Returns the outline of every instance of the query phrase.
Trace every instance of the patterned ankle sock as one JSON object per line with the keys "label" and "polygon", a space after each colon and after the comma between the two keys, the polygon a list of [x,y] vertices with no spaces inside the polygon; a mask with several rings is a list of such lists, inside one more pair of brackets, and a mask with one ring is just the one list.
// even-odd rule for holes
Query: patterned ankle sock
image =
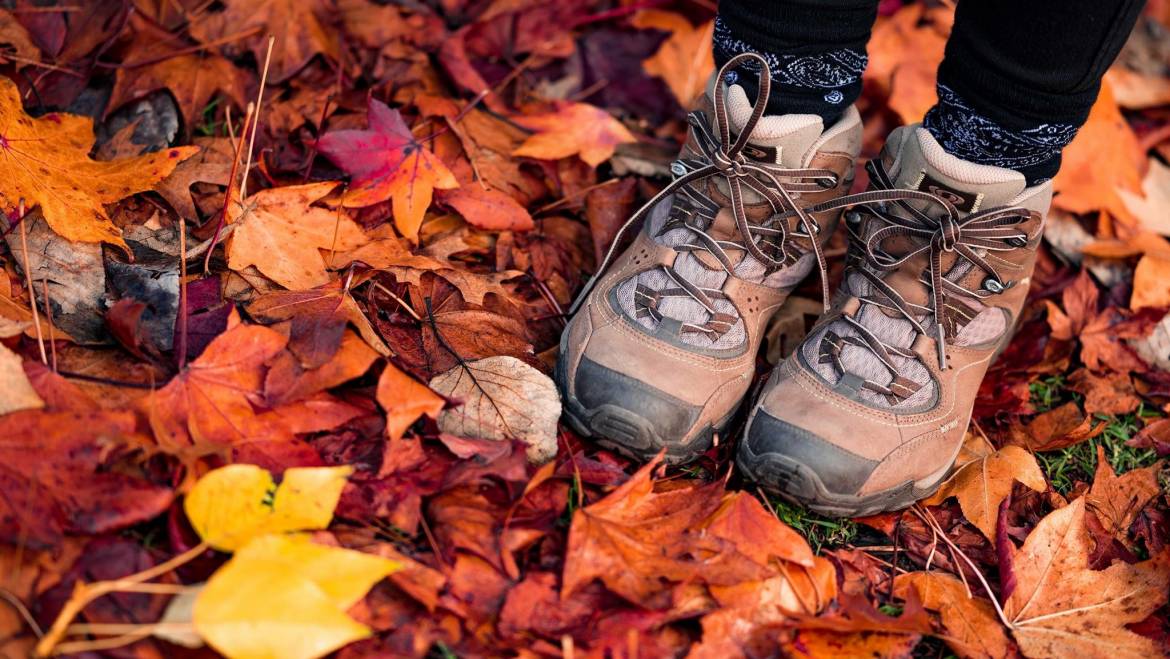
{"label": "patterned ankle sock", "polygon": [[947,152],[966,161],[1016,170],[1025,176],[1030,187],[1055,176],[1060,166],[1062,149],[1071,142],[1078,129],[1078,125],[1063,123],[1043,123],[1020,128],[1009,128],[978,112],[963,98],[946,85],[940,83],[937,88],[939,101],[925,115],[923,125]]}
{"label": "patterned ankle sock", "polygon": [[[770,67],[771,89],[767,110],[768,114],[815,114],[821,116],[826,127],[831,126],[858,97],[861,91],[861,76],[868,60],[864,49],[842,48],[820,50],[798,49],[802,52],[775,52],[755,47],[743,39],[731,29],[721,16],[717,16],[713,39],[716,64],[720,66],[735,56],[745,52],[758,53],[766,59]],[[731,71],[726,82],[743,86],[750,100],[757,94],[760,69],[758,63],[752,61]]]}

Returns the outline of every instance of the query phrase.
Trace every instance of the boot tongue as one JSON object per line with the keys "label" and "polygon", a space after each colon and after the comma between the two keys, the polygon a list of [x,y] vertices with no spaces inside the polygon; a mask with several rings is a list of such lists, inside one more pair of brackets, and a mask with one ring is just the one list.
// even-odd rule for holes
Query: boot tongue
{"label": "boot tongue", "polygon": [[[824,130],[823,120],[817,115],[790,114],[786,115],[765,115],[757,122],[744,152],[751,159],[790,168],[801,168],[812,147],[821,136]],[[727,89],[728,116],[733,138],[738,135],[752,114],[753,105],[740,85],[731,85]]]}
{"label": "boot tongue", "polygon": [[903,137],[894,187],[924,191],[949,200],[964,214],[1008,204],[1022,193],[1026,186],[1025,176],[1013,170],[968,162],[945,152],[929,131],[920,127],[908,127],[909,134]]}

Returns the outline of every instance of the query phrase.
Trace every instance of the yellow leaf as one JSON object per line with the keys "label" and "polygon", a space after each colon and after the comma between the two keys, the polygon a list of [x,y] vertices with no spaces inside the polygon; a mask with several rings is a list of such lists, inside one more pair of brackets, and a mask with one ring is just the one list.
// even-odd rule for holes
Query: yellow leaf
{"label": "yellow leaf", "polygon": [[179,163],[199,151],[197,146],[176,147],[137,157],[105,162],[92,160],[88,154],[94,142],[92,119],[55,112],[35,119],[24,113],[16,83],[0,75],[0,211],[16,213],[22,198],[27,208],[38,205],[53,232],[71,241],[95,242],[102,241],[124,246],[120,230],[109,218],[103,206],[148,189],[170,174]]}
{"label": "yellow leaf", "polygon": [[192,525],[202,538],[215,548],[226,551],[236,550],[253,538],[265,534],[327,527],[348,477],[352,471],[351,467],[317,467],[291,468],[285,471],[280,486],[276,486],[269,472],[257,466],[240,464],[226,466],[208,473],[198,481],[186,498],[184,508]]}
{"label": "yellow leaf", "polygon": [[374,584],[401,567],[395,562],[381,557],[350,550],[314,544],[306,536],[266,535],[255,539],[237,552],[235,556],[212,576],[196,600],[193,615],[194,628],[210,646],[231,659],[311,659],[325,655],[349,643],[370,636],[370,629],[348,617],[345,612],[365,595]]}

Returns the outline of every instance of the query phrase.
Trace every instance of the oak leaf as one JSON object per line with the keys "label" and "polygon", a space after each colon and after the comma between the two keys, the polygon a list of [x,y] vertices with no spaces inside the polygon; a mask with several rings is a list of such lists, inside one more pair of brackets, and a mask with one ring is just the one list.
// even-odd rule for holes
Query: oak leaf
{"label": "oak leaf", "polygon": [[709,21],[698,26],[693,25],[687,18],[675,12],[651,9],[638,11],[633,18],[633,24],[640,28],[651,28],[667,31],[670,35],[653,56],[643,61],[643,67],[648,74],[659,76],[667,83],[681,107],[689,107],[697,95],[702,92],[714,67],[714,62],[711,45],[715,21]]}
{"label": "oak leaf", "polygon": [[1101,571],[1091,570],[1088,565],[1089,541],[1085,525],[1085,499],[1080,497],[1070,504],[1047,515],[1028,536],[1021,548],[1007,547],[1001,571],[1011,588],[1003,604],[1004,613],[1011,625],[1011,631],[1024,655],[1037,659],[1062,657],[1141,658],[1157,656],[1161,651],[1157,642],[1130,631],[1126,626],[1143,620],[1166,602],[1170,587],[1170,556],[1164,553],[1153,559],[1134,564],[1118,562]]}
{"label": "oak leaf", "polygon": [[1034,455],[1017,446],[1007,446],[992,454],[973,461],[965,465],[943,484],[937,493],[922,502],[928,505],[937,505],[952,495],[957,499],[965,517],[993,542],[996,538],[996,529],[1000,504],[1011,492],[1014,482],[1018,481],[1037,492],[1047,489],[1047,483]]}
{"label": "oak leaf", "polygon": [[355,551],[315,544],[303,536],[269,535],[257,538],[242,548],[210,578],[197,597],[193,609],[194,629],[208,644],[226,656],[243,658],[280,657],[288,659],[315,659],[371,634],[371,629],[347,616],[346,611],[360,600],[373,585],[399,568],[392,560]]}
{"label": "oak leaf", "polygon": [[514,122],[535,132],[513,151],[513,155],[549,160],[555,160],[577,155],[590,166],[595,167],[611,157],[617,145],[637,140],[622,123],[600,108],[584,103],[564,103],[552,112],[515,117]]}
{"label": "oak leaf", "polygon": [[119,229],[114,225],[103,206],[148,189],[171,173],[178,164],[198,151],[198,147],[175,147],[137,157],[105,162],[93,161],[88,154],[93,144],[93,123],[91,118],[60,113],[51,113],[35,119],[24,113],[16,83],[0,76],[0,210],[14,216],[22,200],[26,208],[38,205],[53,232],[71,241],[104,242],[125,246]]}
{"label": "oak leaf", "polygon": [[320,250],[341,251],[353,249],[367,241],[359,226],[342,212],[311,206],[336,187],[335,183],[326,182],[274,188],[258,192],[242,202],[230,204],[229,220],[237,226],[227,245],[228,265],[233,271],[253,266],[281,286],[293,290],[311,289],[329,282],[328,265]]}
{"label": "oak leaf", "polygon": [[341,493],[353,468],[348,466],[336,467],[292,468],[283,472],[279,486],[268,471],[254,465],[234,464],[216,469],[200,477],[185,498],[184,509],[192,526],[204,541],[220,551],[233,551],[249,543],[252,539],[265,534],[326,528],[329,524]]}
{"label": "oak leaf", "polygon": [[348,207],[365,207],[391,199],[396,228],[404,237],[416,242],[425,212],[431,203],[434,189],[449,189],[458,187],[458,182],[443,162],[416,140],[398,112],[372,97],[367,110],[368,128],[363,130],[343,130],[326,132],[316,143],[319,151],[353,178],[342,198],[342,204]]}
{"label": "oak leaf", "polygon": [[950,574],[939,572],[912,572],[898,575],[894,580],[894,594],[906,599],[908,590],[913,588],[926,608],[939,612],[947,644],[960,657],[995,659],[1012,655],[1012,646],[991,602],[972,594],[966,584]]}

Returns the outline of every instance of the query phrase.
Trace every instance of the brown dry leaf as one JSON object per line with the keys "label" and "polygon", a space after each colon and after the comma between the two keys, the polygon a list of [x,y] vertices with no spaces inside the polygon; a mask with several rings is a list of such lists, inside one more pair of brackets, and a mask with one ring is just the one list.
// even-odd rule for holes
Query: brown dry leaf
{"label": "brown dry leaf", "polygon": [[1085,395],[1084,406],[1086,414],[1123,415],[1136,411],[1141,403],[1129,374],[1122,373],[1093,374],[1084,369],[1073,372],[1069,379],[1070,389]]}
{"label": "brown dry leaf", "polygon": [[1118,477],[1106,459],[1103,446],[1097,446],[1097,469],[1085,500],[1088,510],[1094,513],[1110,535],[1125,542],[1128,531],[1134,520],[1144,507],[1161,492],[1157,477],[1158,465],[1131,470]]}
{"label": "brown dry leaf", "polygon": [[22,410],[43,408],[45,403],[30,383],[22,364],[23,360],[0,342],[0,415]]}
{"label": "brown dry leaf", "polygon": [[198,214],[191,196],[191,186],[196,183],[209,183],[221,186],[228,185],[235,153],[229,138],[198,137],[193,141],[194,145],[200,147],[200,152],[195,156],[180,163],[170,175],[156,186],[155,190],[162,196],[181,217],[190,220],[198,220]]}
{"label": "brown dry leaf", "polygon": [[1077,403],[1071,401],[1063,405],[1038,415],[1019,432],[1013,432],[1010,443],[1025,448],[1031,452],[1055,450],[1075,444],[1095,436],[1104,430],[1104,424],[1099,424],[1095,430],[1093,418],[1082,411]]}
{"label": "brown dry leaf", "polygon": [[709,76],[714,70],[714,62],[711,45],[714,27],[714,20],[696,26],[683,16],[674,12],[647,8],[635,14],[632,22],[636,27],[662,30],[671,34],[653,56],[643,61],[643,67],[647,74],[660,77],[665,81],[682,107],[688,107],[699,93],[703,91]]}
{"label": "brown dry leaf", "polygon": [[1006,574],[1000,579],[1013,585],[1003,605],[1004,612],[1011,624],[1011,630],[1024,655],[1034,659],[1084,657],[1147,659],[1162,652],[1156,641],[1130,631],[1126,626],[1144,619],[1164,604],[1170,591],[1170,556],[1164,553],[1156,558],[1135,564],[1117,562],[1101,572],[1088,567],[1089,541],[1085,526],[1085,499],[1079,498],[1068,505],[1049,514],[1033,530],[1019,550],[1008,547],[1010,557],[1001,570]]}
{"label": "brown dry leaf", "polygon": [[18,58],[17,62],[22,63],[35,62],[40,60],[40,50],[32,41],[28,32],[8,9],[0,9],[0,60],[13,59],[12,55]]}
{"label": "brown dry leaf", "polygon": [[964,516],[990,540],[996,540],[996,529],[1000,504],[1011,492],[1013,484],[1017,480],[1033,490],[1043,491],[1048,487],[1044,475],[1032,454],[1017,446],[1007,446],[992,454],[968,463],[946,481],[935,495],[922,501],[927,505],[938,505],[951,496],[956,497]]}
{"label": "brown dry leaf", "polygon": [[1063,153],[1061,170],[1052,182],[1056,195],[1052,203],[1056,207],[1074,213],[1086,213],[1097,210],[1108,210],[1115,218],[1124,219],[1131,216],[1119,191],[1136,191],[1140,189],[1145,158],[1136,136],[1122,114],[1106,81],[1085,125]]}
{"label": "brown dry leaf", "polygon": [[381,355],[389,357],[392,353],[373,328],[348,291],[342,287],[341,282],[334,283],[307,291],[274,291],[252,301],[247,308],[252,317],[263,323],[291,322],[289,329],[289,349],[298,360],[302,368],[313,369],[326,364],[340,347],[347,323],[353,325],[365,341]]}
{"label": "brown dry leaf", "polygon": [[0,161],[0,209],[14,217],[22,200],[26,207],[39,206],[53,232],[71,241],[104,242],[125,246],[120,231],[107,215],[104,205],[147,190],[171,173],[180,162],[197,153],[198,149],[190,146],[176,147],[133,158],[102,162],[92,160],[88,154],[94,142],[92,118],[60,113],[50,113],[35,119],[24,113],[16,83],[5,77],[0,78],[0,151],[4,156]]}
{"label": "brown dry leaf", "polygon": [[232,203],[229,217],[236,227],[227,247],[229,267],[236,271],[252,266],[281,286],[293,290],[310,289],[330,282],[326,259],[320,250],[344,251],[354,249],[367,241],[363,232],[343,211],[311,206],[336,187],[336,183],[327,182],[267,189],[253,195],[242,203]]}
{"label": "brown dry leaf", "polygon": [[[238,107],[245,106],[248,75],[225,58],[208,52],[190,54],[172,55],[186,46],[181,39],[162,41],[155,30],[148,32],[139,31],[128,49],[123,65],[116,69],[114,85],[106,111],[106,117],[127,102],[145,97],[155,91],[167,89],[174,97],[189,128],[196,126],[204,109],[216,94],[221,94]],[[140,62],[152,62],[148,64],[135,65]]]}
{"label": "brown dry leaf", "polygon": [[246,38],[228,43],[227,48],[247,47],[261,67],[265,61],[270,35],[273,40],[270,68],[268,78],[269,83],[283,82],[298,72],[317,54],[323,54],[336,62],[340,52],[336,30],[327,28],[319,18],[329,14],[329,7],[324,0],[227,0],[225,11],[213,13],[205,12],[190,27],[191,35],[205,44],[234,35],[247,34]]}
{"label": "brown dry leaf", "polygon": [[915,572],[898,575],[894,581],[894,592],[897,597],[906,598],[908,589],[913,588],[926,608],[939,612],[948,646],[960,657],[996,659],[1011,656],[1013,648],[991,602],[985,599],[972,596],[964,582],[949,574],[937,572]]}
{"label": "brown dry leaf", "polygon": [[435,419],[445,404],[445,400],[427,387],[393,365],[388,363],[379,380],[377,389],[376,398],[387,414],[386,429],[387,435],[394,441],[400,439],[408,428],[423,414]]}
{"label": "brown dry leaf", "polygon": [[430,387],[446,397],[462,401],[458,407],[443,411],[437,419],[442,432],[461,437],[471,437],[497,440],[520,439],[527,445],[527,457],[530,462],[542,464],[556,456],[558,423],[561,413],[560,399],[552,379],[527,364],[510,356],[494,356],[474,361],[461,363],[431,380]]}
{"label": "brown dry leaf", "polygon": [[273,363],[265,379],[265,395],[271,407],[299,400],[344,383],[364,374],[379,357],[378,353],[352,331],[346,331],[335,354],[328,362],[316,368],[306,369],[291,351],[281,354]]}
{"label": "brown dry leaf", "polygon": [[536,132],[513,151],[513,155],[552,160],[578,155],[590,166],[595,167],[611,157],[618,144],[634,142],[635,138],[624,125],[604,110],[585,103],[568,103],[560,105],[554,112],[513,117],[514,122]]}

